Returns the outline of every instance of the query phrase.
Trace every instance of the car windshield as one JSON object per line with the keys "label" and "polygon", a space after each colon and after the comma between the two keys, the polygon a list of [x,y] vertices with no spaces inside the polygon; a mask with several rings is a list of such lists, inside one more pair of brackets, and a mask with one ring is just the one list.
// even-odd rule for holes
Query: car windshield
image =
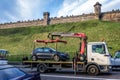
{"label": "car windshield", "polygon": [[4,69],[0,70],[0,80],[11,80],[16,79],[25,75],[25,73],[20,70],[16,68],[6,68],[8,69]]}
{"label": "car windshield", "polygon": [[5,50],[0,49],[0,54],[8,54],[8,52],[9,51]]}
{"label": "car windshield", "polygon": [[8,53],[8,51],[6,50],[1,50],[0,48],[0,59],[5,58]]}
{"label": "car windshield", "polygon": [[120,58],[120,52],[116,52],[115,56],[116,58]]}

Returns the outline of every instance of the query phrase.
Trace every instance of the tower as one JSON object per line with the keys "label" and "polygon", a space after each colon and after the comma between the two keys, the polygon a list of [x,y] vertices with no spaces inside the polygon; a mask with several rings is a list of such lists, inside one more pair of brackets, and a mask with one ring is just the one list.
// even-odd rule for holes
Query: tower
{"label": "tower", "polygon": [[95,2],[97,3],[94,5],[94,10],[96,19],[100,19],[101,17],[101,6],[102,6],[99,2]]}
{"label": "tower", "polygon": [[49,25],[50,20],[49,15],[50,17],[50,13],[48,12],[44,12],[43,15],[44,19],[44,23],[45,25]]}

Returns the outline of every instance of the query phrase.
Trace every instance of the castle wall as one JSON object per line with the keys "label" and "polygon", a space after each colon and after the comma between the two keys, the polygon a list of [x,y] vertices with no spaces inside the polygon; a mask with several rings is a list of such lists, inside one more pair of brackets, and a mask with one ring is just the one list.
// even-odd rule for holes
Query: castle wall
{"label": "castle wall", "polygon": [[10,23],[0,24],[0,29],[13,28],[19,27],[23,27],[36,26],[45,25],[44,22],[44,20],[35,20],[33,21],[26,21],[22,22],[18,21],[20,22]]}
{"label": "castle wall", "polygon": [[83,14],[85,15],[73,16],[67,17],[55,18],[50,20],[50,24],[64,23],[67,22],[76,22],[90,20],[95,19],[95,18],[94,14]]}
{"label": "castle wall", "polygon": [[[93,13],[91,14],[85,14],[76,16],[72,16],[57,18],[51,18],[49,24],[54,24],[61,23],[72,22],[76,22],[90,20],[95,19],[95,15]],[[47,25],[45,21],[47,20],[35,20],[33,21],[29,21],[19,22],[21,21],[14,23],[10,23],[0,24],[0,29],[12,28],[19,27],[24,27],[35,26],[39,26],[44,25],[42,26]]]}
{"label": "castle wall", "polygon": [[120,20],[120,11],[110,11],[112,12],[108,12],[102,13],[102,18],[101,19],[105,21],[115,21],[119,22]]}
{"label": "castle wall", "polygon": [[[99,17],[93,13],[89,14],[85,14],[76,16],[71,16],[56,18],[52,18],[48,19],[49,21],[50,26],[52,24],[64,23],[69,22],[74,22],[85,21],[90,20],[99,19]],[[44,26],[49,24],[48,23],[46,19],[41,19],[43,20],[39,20],[25,21],[21,22],[19,21],[14,23],[10,23],[0,24],[0,29],[13,28],[18,27],[22,27],[37,26],[42,26],[40,25]],[[118,10],[116,11],[114,11],[101,13],[100,19],[104,21],[116,21],[120,22],[120,11]]]}

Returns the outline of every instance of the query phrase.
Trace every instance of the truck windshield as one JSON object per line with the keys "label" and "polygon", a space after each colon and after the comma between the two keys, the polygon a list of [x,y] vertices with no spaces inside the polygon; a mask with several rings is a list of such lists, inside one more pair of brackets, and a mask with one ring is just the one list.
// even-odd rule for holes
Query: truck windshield
{"label": "truck windshield", "polygon": [[105,45],[103,44],[98,44],[96,45],[92,45],[92,52],[95,53],[105,54]]}

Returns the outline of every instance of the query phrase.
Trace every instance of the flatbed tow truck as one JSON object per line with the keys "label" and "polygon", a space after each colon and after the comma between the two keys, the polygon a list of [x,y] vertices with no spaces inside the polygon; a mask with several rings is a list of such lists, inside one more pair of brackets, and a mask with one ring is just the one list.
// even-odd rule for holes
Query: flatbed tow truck
{"label": "flatbed tow truck", "polygon": [[87,36],[83,33],[50,33],[48,36],[49,39],[50,37],[50,41],[48,40],[43,41],[39,40],[35,40],[35,42],[53,43],[56,42],[65,42],[61,40],[64,36],[65,37],[80,38],[80,42],[81,41],[79,45],[80,45],[79,52],[75,54],[77,55],[73,57],[73,60],[69,61],[31,61],[33,60],[29,61],[23,61],[24,64],[28,64],[32,66],[37,67],[37,71],[42,72],[52,71],[66,69],[70,69],[74,71],[75,73],[80,71],[82,72],[86,72],[90,75],[98,75],[100,73],[106,72],[110,72],[111,70],[111,57],[108,51],[107,46],[105,42],[87,42]]}

